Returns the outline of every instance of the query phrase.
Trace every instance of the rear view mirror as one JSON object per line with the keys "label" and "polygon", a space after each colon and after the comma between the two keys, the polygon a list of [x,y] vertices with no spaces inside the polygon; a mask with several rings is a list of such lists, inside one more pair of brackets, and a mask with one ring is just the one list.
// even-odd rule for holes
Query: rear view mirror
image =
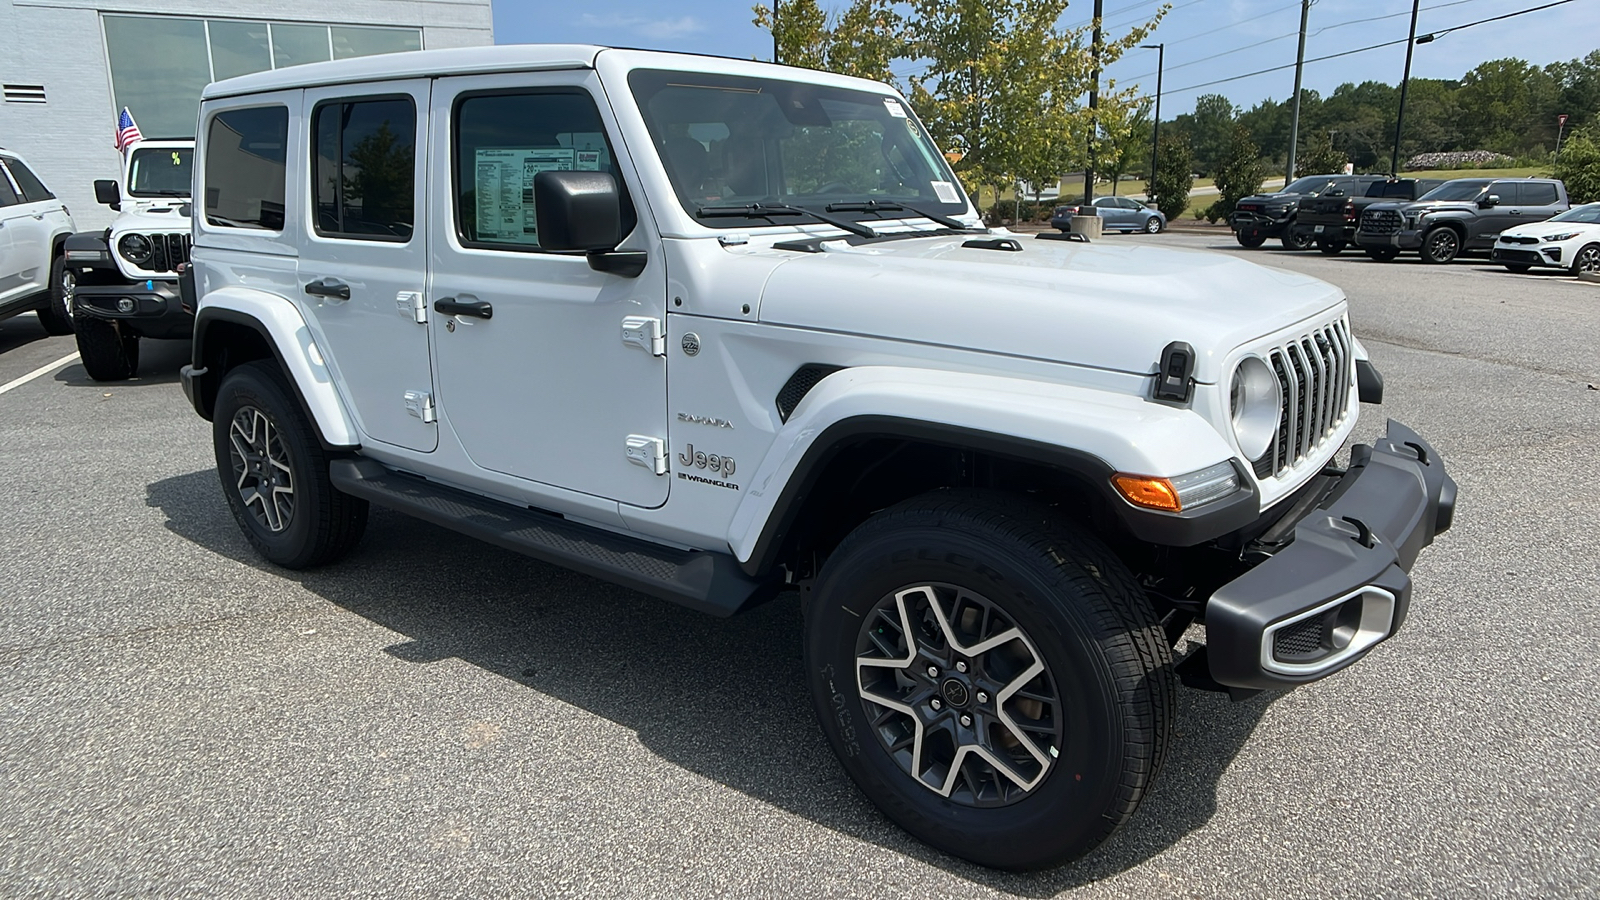
{"label": "rear view mirror", "polygon": [[102,179],[94,181],[94,189],[96,201],[102,205],[106,205],[115,210],[120,211],[120,192],[118,184],[115,180]]}
{"label": "rear view mirror", "polygon": [[1478,204],[1479,208],[1483,209],[1487,209],[1495,207],[1500,203],[1500,197],[1496,194],[1491,194],[1481,199]]}
{"label": "rear view mirror", "polygon": [[621,239],[621,202],[615,178],[608,173],[567,170],[549,170],[536,174],[533,185],[539,245],[544,249],[555,251],[603,251],[613,249]]}

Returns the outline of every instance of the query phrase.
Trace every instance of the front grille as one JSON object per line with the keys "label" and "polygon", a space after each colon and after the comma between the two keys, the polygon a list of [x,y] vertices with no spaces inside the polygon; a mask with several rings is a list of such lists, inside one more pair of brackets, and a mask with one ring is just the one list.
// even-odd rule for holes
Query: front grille
{"label": "front grille", "polygon": [[1273,657],[1285,661],[1296,661],[1323,655],[1324,649],[1325,627],[1330,614],[1324,613],[1281,628],[1273,633]]}
{"label": "front grille", "polygon": [[1243,212],[1259,212],[1263,207],[1259,204],[1251,204],[1241,203],[1236,206],[1236,210]]}
{"label": "front grille", "polygon": [[1361,219],[1360,230],[1364,232],[1375,234],[1394,234],[1401,230],[1402,218],[1399,212],[1392,210],[1369,210],[1363,212]]}
{"label": "front grille", "polygon": [[1279,382],[1282,404],[1279,427],[1266,453],[1252,464],[1258,478],[1274,477],[1316,452],[1327,439],[1336,432],[1346,417],[1352,376],[1352,343],[1347,324],[1342,318],[1269,350],[1265,354]]}
{"label": "front grille", "polygon": [[1504,243],[1530,245],[1535,245],[1539,243],[1539,238],[1526,236],[1508,236],[1502,235],[1499,240]]}
{"label": "front grille", "polygon": [[142,267],[159,272],[174,272],[178,265],[189,261],[192,242],[192,235],[185,233],[147,234],[152,244],[152,256]]}

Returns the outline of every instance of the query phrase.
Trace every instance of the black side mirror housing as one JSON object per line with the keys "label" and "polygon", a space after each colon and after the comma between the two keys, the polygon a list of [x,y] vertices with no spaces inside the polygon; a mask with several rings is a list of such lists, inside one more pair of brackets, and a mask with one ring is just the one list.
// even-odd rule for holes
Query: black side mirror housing
{"label": "black side mirror housing", "polygon": [[115,180],[102,179],[94,181],[94,189],[96,201],[101,204],[109,206],[111,209],[120,211],[120,192],[118,184]]}
{"label": "black side mirror housing", "polygon": [[533,187],[539,245],[543,249],[553,251],[606,251],[614,249],[621,239],[621,200],[615,178],[608,173],[568,170],[548,170],[535,175]]}
{"label": "black side mirror housing", "polygon": [[1500,197],[1496,194],[1489,194],[1478,202],[1479,209],[1489,209],[1497,206],[1500,202]]}

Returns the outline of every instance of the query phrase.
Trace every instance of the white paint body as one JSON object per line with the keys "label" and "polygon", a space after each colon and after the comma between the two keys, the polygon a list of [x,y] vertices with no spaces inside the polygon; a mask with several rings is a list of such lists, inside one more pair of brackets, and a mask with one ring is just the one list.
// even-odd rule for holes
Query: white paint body
{"label": "white paint body", "polygon": [[[0,206],[0,317],[12,314],[7,308],[26,302],[48,289],[55,241],[58,237],[73,232],[74,224],[66,206],[58,199],[28,201],[23,197],[20,185],[0,165],[0,182],[4,183],[8,195],[15,194],[19,202]],[[37,176],[37,171],[17,154],[0,151],[0,157],[8,161],[20,160]]]}
{"label": "white paint body", "polygon": [[[813,254],[773,248],[780,241],[842,234],[826,224],[750,228],[741,243],[693,218],[679,203],[626,81],[634,68],[676,69],[817,82],[899,97],[884,84],[751,62],[574,46],[505,47],[373,57],[252,75],[208,87],[201,114],[202,148],[208,117],[229,108],[281,102],[291,109],[286,224],[281,234],[212,226],[197,216],[195,257],[201,306],[264,314],[326,440],[439,482],[675,546],[729,552],[746,561],[802,457],[829,425],[858,416],[896,416],[1040,442],[1092,454],[1120,472],[1172,477],[1239,457],[1230,422],[1228,382],[1238,360],[1346,316],[1345,297],[1325,282],[1223,256],[1140,245],[1074,244],[1021,237],[1023,253],[963,248],[967,236],[932,235],[853,247],[840,240]],[[466,248],[452,226],[450,110],[461,91],[531,86],[574,87],[594,97],[639,221],[619,249],[645,251],[650,261],[636,279],[595,272],[582,257]],[[336,253],[311,235],[306,132],[313,97],[393,94],[404,90],[419,96],[419,204],[411,253]],[[1163,346],[1184,340],[1198,350],[1194,398],[1188,406],[1150,401],[1151,384]],[[1302,463],[1256,484],[1263,509],[1286,496],[1322,467],[1354,426],[1358,407],[1353,382],[1341,427]],[[380,433],[376,408],[393,421],[406,390],[432,393],[437,421],[412,420],[414,441]],[[773,400],[794,371],[809,362],[843,368],[818,383],[784,422]],[[626,460],[625,442],[638,435],[658,437],[668,449],[664,475]],[[352,283],[352,298],[337,310],[301,291],[305,283],[330,274]],[[660,319],[666,354],[622,340],[627,317]],[[494,303],[492,320],[439,314],[432,303],[466,293]],[[425,293],[428,323],[408,323],[395,311],[394,290],[403,283]],[[361,339],[338,320],[368,302],[367,334],[409,334],[404,340]],[[927,219],[871,223],[880,231],[931,230]],[[363,299],[367,280],[382,287]]]}

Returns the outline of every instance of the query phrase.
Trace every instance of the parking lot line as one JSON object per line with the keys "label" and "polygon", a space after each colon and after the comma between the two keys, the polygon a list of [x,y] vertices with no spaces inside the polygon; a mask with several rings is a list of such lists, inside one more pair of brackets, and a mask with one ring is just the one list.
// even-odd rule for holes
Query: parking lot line
{"label": "parking lot line", "polygon": [[4,394],[36,378],[52,372],[67,364],[79,359],[79,354],[75,352],[70,354],[0,386],[0,394]]}

